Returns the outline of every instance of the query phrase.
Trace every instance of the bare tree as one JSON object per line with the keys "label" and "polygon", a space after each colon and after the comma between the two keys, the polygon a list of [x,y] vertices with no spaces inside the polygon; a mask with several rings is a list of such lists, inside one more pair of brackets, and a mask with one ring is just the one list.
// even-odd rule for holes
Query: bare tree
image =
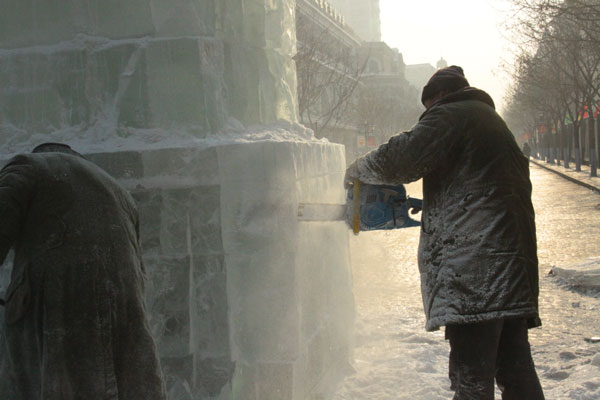
{"label": "bare tree", "polygon": [[[600,17],[600,0],[511,0],[516,9],[513,18],[515,31],[519,34],[514,38],[520,52],[513,74],[516,83],[509,105],[516,104],[530,110],[536,115],[544,115],[556,125],[563,127],[567,115],[573,126],[573,141],[575,146],[576,168],[580,170],[581,160],[580,113],[600,95]],[[567,166],[569,157],[564,157]]]}
{"label": "bare tree", "polygon": [[378,137],[381,142],[385,141],[391,136],[402,131],[406,130],[412,126],[424,109],[417,103],[417,90],[407,84],[409,82],[399,82],[395,85],[381,86],[369,85],[367,80],[365,85],[360,91],[359,100],[356,111],[357,124],[360,124],[362,130],[370,134]]}
{"label": "bare tree", "polygon": [[357,100],[356,91],[360,84],[362,74],[366,66],[366,61],[359,58],[354,47],[346,43],[335,35],[329,27],[324,27],[304,16],[297,15],[297,26],[298,50],[295,57],[298,80],[298,92],[299,114],[302,122],[314,129],[316,135],[323,136],[324,132],[353,121],[351,114],[354,110]]}
{"label": "bare tree", "polygon": [[507,24],[511,31],[516,33],[515,38],[518,38],[521,43],[528,42],[537,44],[547,32],[547,27],[553,23],[556,19],[570,20],[578,24],[581,30],[585,32],[585,38],[580,39],[598,44],[600,41],[600,1],[596,0],[509,0],[513,7],[513,11],[507,21]]}

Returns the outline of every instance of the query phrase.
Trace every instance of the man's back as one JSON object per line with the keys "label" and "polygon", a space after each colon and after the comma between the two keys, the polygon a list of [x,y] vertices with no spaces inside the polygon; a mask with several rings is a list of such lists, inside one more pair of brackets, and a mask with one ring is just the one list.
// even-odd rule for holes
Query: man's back
{"label": "man's back", "polygon": [[423,177],[423,204],[419,253],[419,263],[422,279],[422,291],[427,321],[426,328],[431,331],[448,324],[460,324],[514,317],[528,318],[532,326],[540,324],[537,315],[538,279],[534,213],[530,198],[531,188],[527,161],[520,151],[507,127],[494,110],[491,98],[484,91],[466,86],[432,104],[411,131],[393,136],[388,143],[355,161],[356,177],[365,183],[405,184]]}
{"label": "man's back", "polygon": [[[27,254],[45,253],[45,257],[59,254],[62,259],[81,259],[90,260],[92,256],[89,250],[109,247],[121,259],[125,256],[129,263],[139,264],[139,252],[136,229],[138,223],[136,206],[130,195],[102,170],[84,159],[74,156],[58,153],[44,153],[24,156],[27,164],[34,168],[34,186],[35,196],[29,202],[29,207],[21,227],[22,234],[29,236],[20,239],[21,246],[28,246]],[[60,248],[60,251],[48,251]]]}
{"label": "man's back", "polygon": [[512,134],[502,119],[489,104],[480,100],[467,98],[463,101],[458,95],[456,101],[435,106],[444,108],[446,115],[450,116],[449,131],[444,134],[448,137],[447,148],[448,156],[443,158],[446,162],[441,162],[430,174],[438,179],[445,175],[452,176],[453,180],[447,183],[460,187],[475,185],[480,186],[482,181],[487,185],[493,184],[514,186],[516,190],[529,191],[531,187],[529,180],[529,169],[527,161],[523,156]]}
{"label": "man's back", "polygon": [[526,330],[541,324],[538,314],[538,272],[534,212],[531,201],[531,186],[527,160],[519,150],[511,133],[495,110],[494,102],[488,94],[470,86],[461,67],[453,65],[436,71],[423,89],[421,99],[426,109],[416,125],[408,132],[394,136],[386,144],[358,159],[348,167],[344,180],[380,184],[399,184],[423,178],[423,209],[419,250],[419,265],[427,331],[446,326],[445,334],[450,343],[449,374],[456,398],[494,399],[494,381],[498,382],[503,398],[543,400],[544,396],[534,367]]}
{"label": "man's back", "polygon": [[420,254],[422,269],[431,271],[422,281],[429,329],[452,323],[467,323],[513,316],[524,316],[532,318],[531,325],[537,325],[537,257],[534,212],[530,197],[531,193],[528,164],[507,127],[491,106],[480,100],[462,100],[458,94],[454,102],[437,105],[450,120],[446,121],[443,142],[448,154],[440,159],[423,178],[423,209]]}
{"label": "man's back", "polygon": [[150,335],[143,302],[143,273],[137,230],[137,214],[133,200],[113,179],[93,164],[80,157],[61,153],[52,152],[17,156],[0,172],[0,208],[9,223],[2,227],[0,249],[14,243],[15,257],[11,284],[7,292],[6,333],[11,360],[13,399],[43,398],[48,399],[79,398],[140,399],[163,399],[164,389],[154,343]]}

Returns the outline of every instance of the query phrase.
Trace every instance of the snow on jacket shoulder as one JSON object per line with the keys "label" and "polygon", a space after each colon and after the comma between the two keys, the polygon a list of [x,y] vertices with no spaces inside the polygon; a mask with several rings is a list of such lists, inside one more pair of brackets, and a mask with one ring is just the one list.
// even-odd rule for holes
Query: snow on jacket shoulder
{"label": "snow on jacket shoulder", "polygon": [[427,319],[426,330],[435,330],[444,325],[481,322],[503,318],[519,317],[528,318],[530,328],[541,325],[538,314],[538,267],[534,212],[531,200],[531,188],[528,163],[501,117],[495,112],[491,98],[484,92],[474,88],[466,88],[441,100],[423,114],[420,120],[411,131],[394,136],[387,143],[356,161],[359,179],[364,182],[378,184],[393,184],[406,183],[423,178],[423,209],[419,256],[423,301]]}

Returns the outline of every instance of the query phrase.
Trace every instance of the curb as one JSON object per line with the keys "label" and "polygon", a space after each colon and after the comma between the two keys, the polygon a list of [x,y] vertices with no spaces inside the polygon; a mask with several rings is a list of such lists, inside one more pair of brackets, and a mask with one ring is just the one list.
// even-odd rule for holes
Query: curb
{"label": "curb", "polygon": [[552,172],[572,182],[591,190],[599,194],[600,194],[600,188],[581,181],[568,175],[549,167],[538,161],[530,158],[530,162],[542,168]]}

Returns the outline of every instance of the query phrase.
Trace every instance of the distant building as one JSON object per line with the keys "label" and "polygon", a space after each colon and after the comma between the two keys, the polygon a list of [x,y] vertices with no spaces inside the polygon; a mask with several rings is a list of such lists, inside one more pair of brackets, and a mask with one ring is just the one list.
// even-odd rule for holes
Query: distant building
{"label": "distant building", "polygon": [[434,74],[437,69],[428,63],[423,63],[421,64],[416,64],[406,65],[405,70],[405,76],[409,83],[420,91],[425,85],[433,74]]}
{"label": "distant building", "polygon": [[367,150],[375,147],[388,140],[390,136],[410,127],[422,111],[420,104],[417,100],[417,90],[411,86],[405,77],[405,65],[402,54],[396,49],[392,49],[384,42],[365,42],[361,48],[362,57],[368,62],[362,77],[362,90],[358,112],[361,132],[366,136]]}
{"label": "distant building", "polygon": [[338,9],[334,8],[332,3],[322,0],[297,0],[296,5],[296,14],[297,36],[299,46],[303,45],[307,35],[310,36],[315,34],[319,35],[323,35],[319,40],[323,45],[327,42],[332,42],[334,47],[339,46],[350,49],[355,49],[361,46],[362,39],[349,25],[344,15]]}
{"label": "distant building", "polygon": [[406,65],[405,70],[405,77],[411,85],[415,87],[420,92],[437,69],[448,67],[448,63],[442,56],[437,62],[435,67],[428,63]]}
{"label": "distant building", "polygon": [[443,68],[448,67],[448,64],[446,60],[442,57],[438,61],[436,65],[437,69],[439,69]]}
{"label": "distant building", "polygon": [[[370,42],[377,42],[381,41],[381,25],[379,0],[327,0],[336,8],[337,8],[344,17],[346,22],[358,35],[363,41]],[[312,0],[318,2],[319,0]]]}
{"label": "distant building", "polygon": [[361,48],[362,56],[368,58],[367,66],[365,71],[365,75],[381,74],[384,75],[394,75],[401,76],[403,80],[405,67],[402,54],[396,49],[392,49],[384,42],[366,42]]}

